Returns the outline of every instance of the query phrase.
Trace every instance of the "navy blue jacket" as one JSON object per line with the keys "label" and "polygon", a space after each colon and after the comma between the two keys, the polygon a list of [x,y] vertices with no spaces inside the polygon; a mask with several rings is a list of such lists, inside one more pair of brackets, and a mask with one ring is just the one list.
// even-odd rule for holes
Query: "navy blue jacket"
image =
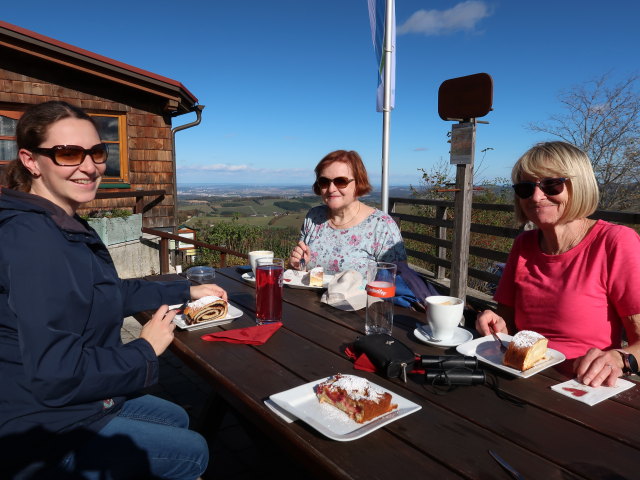
{"label": "navy blue jacket", "polygon": [[99,429],[121,406],[126,396],[158,381],[158,360],[150,344],[141,338],[123,345],[120,339],[123,318],[137,312],[156,308],[162,304],[182,303],[189,298],[189,282],[154,282],[119,279],[108,251],[94,230],[78,216],[71,217],[56,205],[38,196],[5,189],[0,192],[0,437],[41,427],[50,432],[61,432],[80,427]]}

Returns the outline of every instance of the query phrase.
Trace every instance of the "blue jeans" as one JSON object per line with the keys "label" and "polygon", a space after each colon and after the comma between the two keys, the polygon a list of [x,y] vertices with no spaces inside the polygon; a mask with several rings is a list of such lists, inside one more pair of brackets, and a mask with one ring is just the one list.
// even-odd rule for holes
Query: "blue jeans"
{"label": "blue jeans", "polygon": [[189,417],[182,407],[162,399],[149,395],[126,401],[118,415],[102,428],[95,438],[65,457],[61,466],[68,472],[80,473],[87,479],[161,478],[166,479],[194,480],[206,470],[209,458],[208,446],[205,439],[197,433],[188,429]]}

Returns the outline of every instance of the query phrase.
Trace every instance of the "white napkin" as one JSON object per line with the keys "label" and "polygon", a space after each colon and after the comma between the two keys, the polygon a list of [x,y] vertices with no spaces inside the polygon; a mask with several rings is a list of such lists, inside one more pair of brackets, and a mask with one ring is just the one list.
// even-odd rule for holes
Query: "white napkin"
{"label": "white napkin", "polygon": [[578,401],[585,403],[592,406],[598,403],[622,392],[635,386],[635,383],[619,378],[618,378],[614,387],[601,386],[594,388],[595,387],[586,386],[574,379],[549,387],[555,391]]}
{"label": "white napkin", "polygon": [[328,285],[327,290],[321,297],[321,301],[341,310],[352,311],[360,310],[366,307],[367,297],[366,291],[363,288],[363,278],[362,274],[354,270],[346,270],[335,275]]}
{"label": "white napkin", "polygon": [[271,410],[286,422],[288,423],[292,423],[298,419],[298,418],[280,407],[276,404],[269,398],[264,400],[264,404]]}

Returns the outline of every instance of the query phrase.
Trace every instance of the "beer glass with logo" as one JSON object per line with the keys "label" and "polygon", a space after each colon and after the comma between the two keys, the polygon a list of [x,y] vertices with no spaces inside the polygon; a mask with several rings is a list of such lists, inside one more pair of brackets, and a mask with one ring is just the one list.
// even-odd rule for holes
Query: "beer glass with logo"
{"label": "beer glass with logo", "polygon": [[366,289],[367,293],[367,302],[365,326],[365,332],[367,335],[377,333],[392,334],[393,318],[393,304],[391,300],[395,295],[395,280],[397,267],[394,263],[378,262],[373,261],[368,264]]}

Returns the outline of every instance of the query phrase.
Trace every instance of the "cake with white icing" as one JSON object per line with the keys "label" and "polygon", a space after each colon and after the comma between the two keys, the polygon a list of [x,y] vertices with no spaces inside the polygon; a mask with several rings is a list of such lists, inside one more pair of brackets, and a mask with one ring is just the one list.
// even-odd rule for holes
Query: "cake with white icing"
{"label": "cake with white icing", "polygon": [[309,285],[316,287],[323,287],[324,275],[323,267],[316,267],[309,271]]}
{"label": "cake with white icing", "polygon": [[528,330],[522,330],[514,335],[503,358],[503,364],[518,370],[523,371],[527,370],[532,367],[538,362],[546,356],[548,340],[542,335],[536,332]]}
{"label": "cake with white icing", "polygon": [[325,402],[341,410],[358,423],[363,423],[397,408],[396,404],[391,403],[392,395],[387,392],[373,386],[365,378],[349,375],[337,374],[316,386],[316,396],[320,402]]}

